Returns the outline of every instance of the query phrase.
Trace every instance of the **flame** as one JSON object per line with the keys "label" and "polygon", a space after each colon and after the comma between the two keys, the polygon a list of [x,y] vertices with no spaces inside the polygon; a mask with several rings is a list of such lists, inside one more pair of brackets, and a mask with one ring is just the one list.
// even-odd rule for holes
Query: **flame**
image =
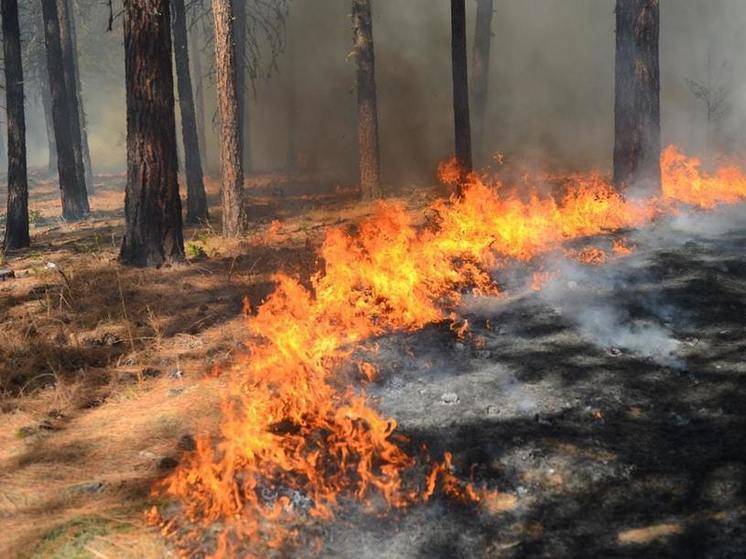
{"label": "flame", "polygon": [[[370,338],[388,333],[418,329],[430,323],[450,320],[457,335],[465,336],[469,323],[457,321],[454,312],[465,289],[478,294],[500,294],[490,272],[509,260],[525,261],[560,248],[566,241],[643,224],[684,204],[705,208],[746,199],[746,177],[736,168],[726,166],[713,175],[703,174],[698,160],[685,158],[674,148],[667,148],[662,156],[663,185],[661,196],[642,200],[627,200],[598,174],[572,176],[563,196],[542,195],[528,184],[519,190],[470,174],[461,196],[435,202],[430,210],[437,215],[436,226],[421,224],[398,203],[381,203],[354,235],[340,228],[329,231],[320,249],[320,268],[307,285],[286,275],[275,275],[276,289],[247,321],[250,335],[246,354],[231,367],[220,432],[215,438],[199,437],[194,451],[185,455],[179,467],[155,487],[155,494],[179,499],[181,512],[166,520],[156,509],[147,516],[186,555],[199,552],[214,557],[228,557],[293,545],[299,536],[299,527],[307,519],[330,520],[344,499],[358,499],[372,504],[371,494],[380,494],[388,506],[397,508],[429,500],[436,490],[466,502],[479,502],[488,494],[458,480],[449,453],[421,482],[412,479],[418,462],[404,448],[407,440],[396,432],[397,422],[378,413],[349,378],[350,365],[368,380],[376,376],[375,366],[354,354]],[[439,168],[443,182],[458,181],[459,171],[452,161]],[[215,542],[206,542],[206,529],[218,521],[223,526]],[[606,252],[586,249],[590,261],[606,260]],[[537,290],[553,275],[543,272],[531,283]]]}
{"label": "flame", "polygon": [[624,239],[615,239],[612,244],[612,251],[614,255],[620,257],[627,256],[631,254],[634,248],[632,245],[627,243]]}

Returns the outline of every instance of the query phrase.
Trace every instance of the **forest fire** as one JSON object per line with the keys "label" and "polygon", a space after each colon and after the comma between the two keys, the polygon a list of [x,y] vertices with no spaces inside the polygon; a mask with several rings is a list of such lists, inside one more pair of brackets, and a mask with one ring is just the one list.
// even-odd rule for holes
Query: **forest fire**
{"label": "forest fire", "polygon": [[[663,195],[641,200],[626,199],[598,175],[576,176],[560,201],[522,187],[520,192],[472,175],[462,197],[434,203],[435,224],[420,225],[400,205],[380,204],[372,217],[362,222],[355,234],[339,229],[330,230],[320,251],[321,266],[308,285],[285,275],[275,275],[276,289],[248,320],[248,353],[231,367],[220,432],[215,439],[204,435],[175,472],[159,484],[155,493],[179,499],[182,509],[177,516],[167,517],[154,509],[150,516],[187,556],[204,545],[204,530],[217,521],[222,527],[210,556],[234,556],[238,550],[276,548],[295,543],[304,518],[331,519],[343,501],[357,498],[373,508],[378,493],[389,507],[399,508],[428,500],[437,488],[466,502],[479,502],[485,493],[455,477],[449,455],[433,466],[417,468],[419,460],[406,451],[406,438],[396,432],[397,422],[378,413],[351,380],[350,366],[354,354],[376,351],[370,339],[388,333],[414,330],[435,322],[452,320],[463,293],[499,294],[492,273],[508,260],[524,262],[559,249],[570,240],[638,226],[687,206],[707,209],[746,198],[746,176],[736,167],[723,167],[711,176],[701,172],[698,160],[687,158],[672,146],[662,155]],[[375,376],[375,366],[355,356],[357,366],[365,380]],[[551,271],[535,275],[531,288],[538,289],[553,276]],[[598,264],[608,257],[603,251],[589,250],[586,260]],[[632,248],[617,241],[611,253],[625,256]]]}

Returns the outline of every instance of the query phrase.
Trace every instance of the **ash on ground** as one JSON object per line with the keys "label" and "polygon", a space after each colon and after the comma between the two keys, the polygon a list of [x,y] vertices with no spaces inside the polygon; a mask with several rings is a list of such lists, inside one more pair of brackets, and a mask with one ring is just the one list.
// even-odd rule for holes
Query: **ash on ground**
{"label": "ash on ground", "polygon": [[436,325],[416,333],[384,338],[375,360],[381,376],[366,390],[385,415],[395,418],[415,449],[425,443],[434,457],[451,450],[458,476],[515,498],[506,508],[487,503],[468,507],[443,498],[377,519],[349,506],[328,531],[322,556],[332,558],[631,557],[743,557],[746,544],[746,216],[743,206],[713,215],[674,219],[633,235],[637,248],[631,256],[597,267],[563,263],[558,277],[537,294],[529,291],[500,301],[472,300],[464,308],[472,328],[465,340],[456,340],[447,325]]}

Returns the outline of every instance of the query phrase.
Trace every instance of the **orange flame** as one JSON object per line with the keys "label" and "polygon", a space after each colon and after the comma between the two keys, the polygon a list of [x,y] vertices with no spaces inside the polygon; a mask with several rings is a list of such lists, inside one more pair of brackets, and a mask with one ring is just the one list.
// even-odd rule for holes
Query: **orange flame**
{"label": "orange flame", "polygon": [[[373,492],[381,494],[390,507],[401,507],[428,500],[439,486],[444,493],[472,503],[481,499],[474,487],[460,483],[452,471],[450,455],[434,467],[421,486],[405,482],[405,475],[417,462],[401,448],[404,438],[396,433],[397,421],[383,417],[367,403],[364,393],[348,388],[344,376],[353,353],[366,339],[389,332],[418,329],[427,324],[450,319],[466,288],[476,293],[499,293],[490,273],[506,259],[524,261],[559,248],[568,240],[641,225],[681,204],[705,208],[746,199],[746,177],[740,170],[727,166],[711,176],[702,174],[698,160],[687,159],[671,146],[662,156],[663,186],[661,196],[642,201],[626,200],[598,174],[574,176],[563,197],[540,196],[535,189],[510,190],[471,174],[462,197],[434,203],[431,208],[438,216],[436,228],[421,227],[398,203],[382,203],[354,236],[339,228],[329,232],[320,250],[322,267],[311,279],[310,289],[288,275],[275,276],[277,287],[249,321],[250,339],[247,355],[232,366],[219,436],[198,438],[196,450],[183,458],[181,465],[155,488],[157,494],[176,497],[183,503],[178,517],[165,519],[155,510],[148,517],[187,555],[198,551],[216,557],[234,556],[294,544],[302,518],[331,519],[343,499],[365,499]],[[204,529],[219,520],[223,527],[219,538],[205,550]],[[458,168],[450,164],[440,167],[443,182],[458,180]],[[358,360],[357,369],[369,378],[375,377],[375,366]],[[537,289],[551,276],[541,275],[533,278]],[[453,327],[463,335],[468,323]],[[591,260],[603,260],[595,251]]]}

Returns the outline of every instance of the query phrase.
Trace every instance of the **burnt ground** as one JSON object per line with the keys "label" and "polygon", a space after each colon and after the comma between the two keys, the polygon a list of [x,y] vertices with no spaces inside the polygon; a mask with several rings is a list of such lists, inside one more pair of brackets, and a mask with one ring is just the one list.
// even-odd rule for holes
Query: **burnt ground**
{"label": "burnt ground", "polygon": [[466,305],[472,328],[464,340],[457,340],[447,326],[434,326],[417,333],[386,338],[377,359],[382,375],[369,393],[411,439],[413,449],[425,442],[435,456],[451,450],[458,475],[482,486],[515,496],[515,506],[495,515],[488,507],[462,505],[442,499],[381,521],[353,514],[328,532],[324,556],[381,558],[682,557],[734,558],[746,556],[746,220],[714,232],[706,231],[717,219],[705,218],[704,231],[686,232],[666,223],[637,236],[638,253],[598,268],[571,265],[541,293],[528,293],[503,301],[473,301]]}
{"label": "burnt ground", "polygon": [[[634,254],[594,268],[556,259],[531,265],[563,272],[538,294],[524,289],[527,272],[520,267],[497,275],[513,295],[501,300],[469,299],[462,309],[472,328],[461,340],[444,324],[379,340],[380,377],[365,389],[381,411],[397,420],[414,453],[425,443],[436,458],[451,450],[457,475],[502,496],[478,505],[464,505],[440,496],[425,504],[378,518],[346,505],[336,522],[310,530],[323,537],[322,558],[742,557],[746,548],[746,334],[746,213],[743,206],[689,220],[679,219],[630,235],[638,247]],[[271,290],[270,274],[277,269],[302,276],[315,269],[314,250],[326,225],[357,221],[367,209],[272,191],[251,201],[257,207],[274,196],[288,197],[278,230],[265,217],[241,243],[229,243],[209,227],[188,229],[189,264],[160,271],[128,270],[114,262],[121,233],[121,177],[101,177],[91,219],[75,224],[58,223],[59,203],[54,183],[34,184],[31,204],[36,220],[33,247],[8,259],[18,278],[0,286],[0,557],[86,557],[153,558],[175,556],[156,531],[143,523],[149,489],[178,455],[178,442],[184,434],[215,429],[222,379],[209,373],[229,361],[245,337],[242,297],[257,301]],[[402,200],[419,212],[432,192]],[[310,551],[302,547],[284,556],[306,556]],[[209,183],[211,201],[217,210],[215,183]],[[264,216],[277,213],[267,205]]]}

